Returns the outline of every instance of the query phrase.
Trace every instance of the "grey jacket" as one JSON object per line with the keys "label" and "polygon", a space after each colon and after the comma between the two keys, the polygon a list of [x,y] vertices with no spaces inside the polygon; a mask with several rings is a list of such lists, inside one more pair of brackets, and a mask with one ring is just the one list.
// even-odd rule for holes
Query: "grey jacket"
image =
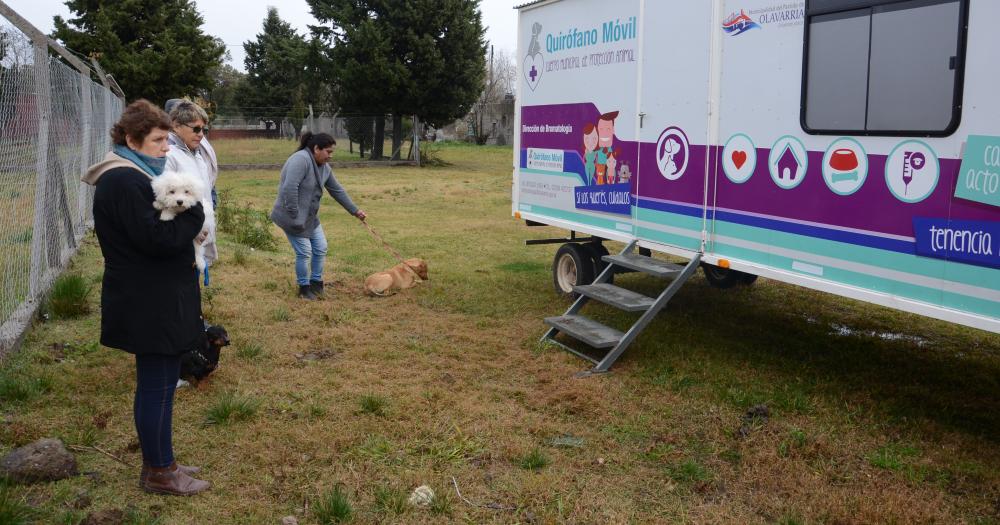
{"label": "grey jacket", "polygon": [[319,224],[318,215],[320,199],[324,188],[347,211],[353,215],[358,211],[358,207],[352,201],[345,190],[335,178],[328,164],[319,166],[308,149],[302,149],[291,155],[282,168],[277,198],[270,216],[273,222],[287,233],[294,236],[309,236]]}

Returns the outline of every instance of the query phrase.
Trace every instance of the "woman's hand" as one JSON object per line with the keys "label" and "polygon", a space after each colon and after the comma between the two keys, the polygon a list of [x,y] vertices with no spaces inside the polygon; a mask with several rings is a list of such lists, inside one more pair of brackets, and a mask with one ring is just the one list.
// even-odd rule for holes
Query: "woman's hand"
{"label": "woman's hand", "polygon": [[366,213],[362,210],[360,209],[354,214],[359,220],[364,221],[367,217]]}
{"label": "woman's hand", "polygon": [[195,239],[195,242],[199,244],[204,244],[205,240],[206,240],[209,233],[208,230],[202,230]]}

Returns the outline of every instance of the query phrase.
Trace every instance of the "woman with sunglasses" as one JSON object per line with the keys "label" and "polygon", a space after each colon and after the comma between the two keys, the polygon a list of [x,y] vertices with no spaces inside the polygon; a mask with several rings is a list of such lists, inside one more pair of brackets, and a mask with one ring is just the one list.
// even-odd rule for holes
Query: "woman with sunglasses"
{"label": "woman with sunglasses", "polygon": [[[166,166],[167,171],[174,171],[197,174],[209,190],[215,186],[217,174],[212,168],[211,159],[206,158],[200,145],[207,129],[208,117],[204,109],[192,102],[184,100],[177,104],[170,112],[172,127],[168,140],[170,145]],[[216,234],[213,227],[202,232],[199,237],[205,249],[205,258],[208,265],[218,258],[215,240]],[[205,198],[202,205],[213,205],[210,199]]]}

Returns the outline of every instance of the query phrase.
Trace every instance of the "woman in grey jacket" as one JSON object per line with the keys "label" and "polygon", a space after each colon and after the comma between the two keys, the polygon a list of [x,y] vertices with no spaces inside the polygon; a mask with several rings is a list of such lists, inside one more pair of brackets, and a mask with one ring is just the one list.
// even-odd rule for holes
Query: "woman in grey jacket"
{"label": "woman in grey jacket", "polygon": [[323,296],[323,266],[328,246],[322,226],[318,218],[319,204],[324,188],[347,211],[364,222],[366,214],[356,206],[334,176],[328,164],[336,143],[332,136],[324,133],[314,134],[307,132],[301,137],[299,150],[290,156],[282,168],[278,193],[271,215],[271,220],[284,231],[296,255],[295,268],[300,297],[311,301]]}

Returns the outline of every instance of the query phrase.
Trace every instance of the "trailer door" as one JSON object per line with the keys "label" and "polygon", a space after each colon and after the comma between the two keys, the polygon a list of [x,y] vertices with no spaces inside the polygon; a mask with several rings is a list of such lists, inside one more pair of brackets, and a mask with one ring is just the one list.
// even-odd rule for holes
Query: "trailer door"
{"label": "trailer door", "polygon": [[641,240],[692,251],[700,251],[704,231],[706,182],[709,165],[710,49],[712,2],[673,2],[649,1],[644,4],[642,40],[642,64],[640,76],[640,144],[636,212],[636,234]]}

